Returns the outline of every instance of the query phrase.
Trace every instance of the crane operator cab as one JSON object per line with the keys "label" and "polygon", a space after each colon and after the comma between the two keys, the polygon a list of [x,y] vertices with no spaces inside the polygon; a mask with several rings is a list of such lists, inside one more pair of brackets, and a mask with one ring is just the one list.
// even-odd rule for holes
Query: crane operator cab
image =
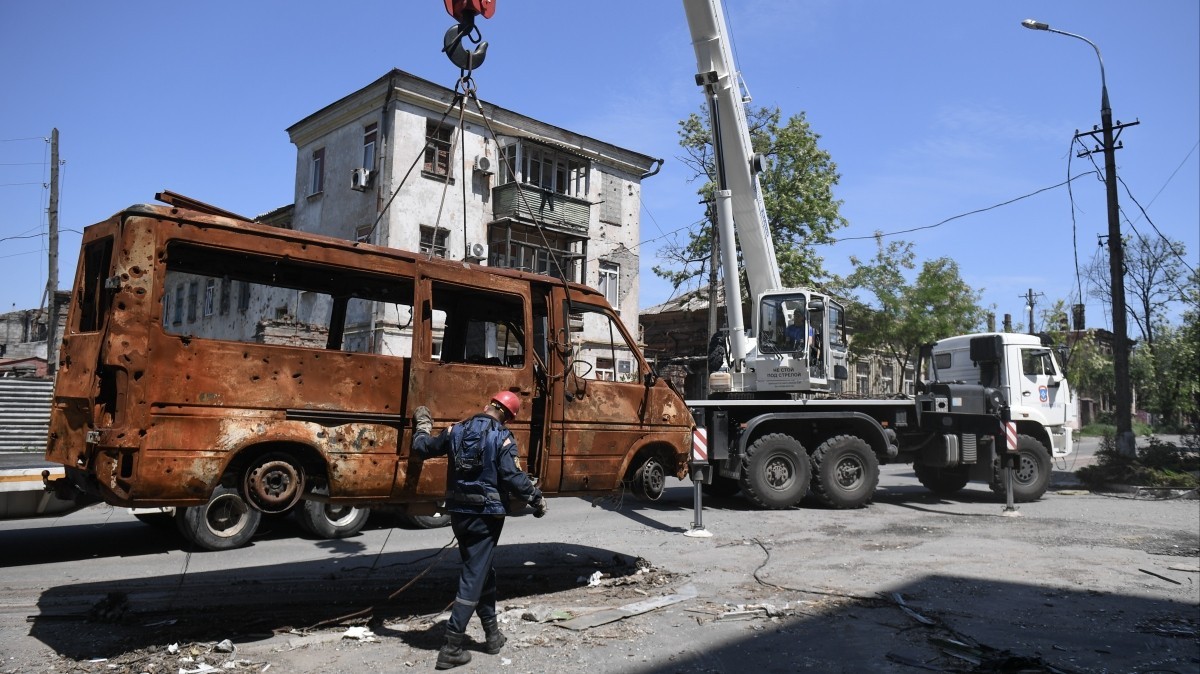
{"label": "crane operator cab", "polygon": [[834,382],[847,379],[844,311],[841,305],[820,294],[806,291],[789,290],[784,292],[763,294],[757,315],[757,350],[747,356],[744,382],[748,390],[777,392],[800,393],[829,390],[840,387]]}

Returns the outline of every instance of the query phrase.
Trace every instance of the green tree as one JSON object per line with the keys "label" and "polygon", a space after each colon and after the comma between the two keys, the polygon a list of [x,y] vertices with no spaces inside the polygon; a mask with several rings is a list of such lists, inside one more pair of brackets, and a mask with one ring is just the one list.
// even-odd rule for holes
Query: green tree
{"label": "green tree", "polygon": [[1182,295],[1188,309],[1183,312],[1181,327],[1163,323],[1156,330],[1157,336],[1153,352],[1149,353],[1151,377],[1135,379],[1141,400],[1145,402],[1146,408],[1160,415],[1163,425],[1170,427],[1182,425],[1188,421],[1197,422],[1200,411],[1200,327],[1196,324],[1200,309],[1200,274],[1193,272],[1187,288]]}
{"label": "green tree", "polygon": [[[833,190],[840,178],[830,154],[818,146],[820,136],[813,131],[802,113],[790,117],[782,127],[780,109],[760,108],[747,111],[753,150],[765,156],[767,168],[758,175],[783,286],[813,286],[826,277],[822,257],[816,253],[814,245],[833,243],[832,233],[848,224],[839,212],[841,201],[834,199]],[[694,171],[694,177],[706,180],[697,192],[704,201],[711,201],[715,186],[714,158],[708,113],[705,109],[701,114],[693,114],[679,123],[680,143],[687,155],[681,160]],[[705,272],[712,244],[710,227],[706,225],[692,232],[685,244],[664,247],[662,254],[666,262],[653,268],[655,274],[670,281],[676,288]]]}
{"label": "green tree", "polygon": [[[1125,282],[1127,313],[1139,330],[1142,339],[1130,357],[1131,383],[1138,394],[1138,407],[1155,413],[1168,420],[1176,418],[1177,398],[1166,391],[1165,383],[1170,382],[1183,386],[1178,380],[1181,374],[1173,368],[1182,354],[1175,352],[1168,354],[1160,353],[1160,342],[1164,334],[1172,340],[1177,339],[1173,329],[1166,320],[1167,311],[1174,304],[1184,300],[1189,290],[1177,281],[1183,277],[1186,248],[1183,243],[1163,237],[1147,239],[1140,236],[1124,238]],[[1111,304],[1111,276],[1107,258],[1096,258],[1085,271],[1092,284],[1091,295]],[[1169,347],[1176,352],[1181,345],[1173,343]]]}
{"label": "green tree", "polygon": [[[913,283],[908,282],[906,273],[916,269],[913,244],[899,240],[884,244],[882,234],[876,232],[877,252],[870,262],[850,258],[856,270],[845,280],[849,289],[868,292],[872,298],[864,299],[855,291],[850,310],[856,328],[852,346],[856,352],[876,350],[888,355],[901,371],[914,360],[922,344],[978,329],[985,317],[985,312],[979,305],[981,295],[962,280],[957,263],[945,257],[924,261]],[[904,377],[895,377],[897,393]]]}

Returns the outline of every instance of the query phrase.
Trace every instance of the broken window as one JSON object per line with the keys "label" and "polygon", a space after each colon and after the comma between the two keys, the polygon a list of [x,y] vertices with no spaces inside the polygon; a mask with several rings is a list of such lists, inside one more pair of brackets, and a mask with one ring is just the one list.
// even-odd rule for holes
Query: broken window
{"label": "broken window", "polygon": [[420,231],[419,251],[423,254],[430,255],[443,258],[447,257],[447,242],[449,234],[449,230],[442,228],[438,228],[422,225]]}
{"label": "broken window", "polygon": [[[85,248],[82,255],[84,266],[81,279],[82,283],[76,290],[75,300],[79,309],[76,330],[80,332],[94,332],[99,330],[110,305],[111,293],[105,289],[105,283],[111,263],[113,240],[110,236],[90,243]],[[164,301],[164,323],[166,319],[169,303]]]}
{"label": "broken window", "polygon": [[599,264],[598,272],[599,276],[599,281],[598,288],[609,303],[614,307],[618,307],[619,301],[619,291],[620,269],[619,265],[615,263],[601,260]]}
{"label": "broken window", "polygon": [[519,296],[484,291],[477,287],[470,287],[435,281],[432,286],[433,300],[433,328],[441,328],[440,361],[502,367],[523,368],[525,363],[524,302]]}
{"label": "broken window", "polygon": [[572,330],[577,336],[579,347],[573,367],[576,375],[582,378],[605,381],[632,382],[638,380],[640,371],[635,348],[622,331],[617,317],[608,310],[599,306],[576,303],[571,303],[571,323],[575,325]]}
{"label": "broken window", "polygon": [[[296,259],[287,259],[242,251],[215,249],[175,240],[167,246],[167,285],[176,287],[177,321],[166,332],[204,339],[281,344],[296,347],[365,351],[372,349],[372,330],[397,334],[411,324],[414,285],[412,279]],[[199,278],[220,276],[238,284],[240,320],[232,322],[203,321],[180,328],[184,287],[197,288]],[[384,350],[386,355],[408,356],[407,346],[394,346]]]}
{"label": "broken window", "polygon": [[447,176],[449,172],[453,131],[452,127],[439,125],[436,121],[428,120],[426,128],[426,143],[423,172],[437,176]]}

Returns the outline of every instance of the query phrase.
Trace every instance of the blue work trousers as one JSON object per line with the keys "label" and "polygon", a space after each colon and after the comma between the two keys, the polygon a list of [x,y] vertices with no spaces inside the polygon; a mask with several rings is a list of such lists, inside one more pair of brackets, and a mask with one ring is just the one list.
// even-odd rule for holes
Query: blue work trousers
{"label": "blue work trousers", "polygon": [[450,517],[453,530],[458,542],[462,566],[457,593],[448,623],[448,629],[453,632],[464,633],[472,613],[477,613],[482,621],[496,616],[496,574],[492,564],[504,522],[504,515],[485,515],[451,512]]}

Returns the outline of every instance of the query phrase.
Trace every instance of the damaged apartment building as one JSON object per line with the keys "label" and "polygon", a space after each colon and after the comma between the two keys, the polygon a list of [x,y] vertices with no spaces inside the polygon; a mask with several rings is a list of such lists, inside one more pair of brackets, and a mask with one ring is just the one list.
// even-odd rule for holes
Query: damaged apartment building
{"label": "damaged apartment building", "polygon": [[[638,334],[638,246],[641,180],[656,173],[661,161],[485,102],[466,99],[461,128],[453,90],[394,69],[381,78],[297,122],[286,130],[297,149],[294,204],[256,218],[268,224],[451,259],[542,274],[595,287],[617,309],[633,336]],[[321,314],[328,312],[328,298],[217,278],[179,276],[168,289],[163,318],[171,332],[318,346],[323,342]],[[405,355],[411,353],[410,307],[365,302],[349,307],[346,350]],[[585,324],[571,336],[588,377],[617,380],[633,372],[634,362],[610,351],[589,350],[602,326]]]}

